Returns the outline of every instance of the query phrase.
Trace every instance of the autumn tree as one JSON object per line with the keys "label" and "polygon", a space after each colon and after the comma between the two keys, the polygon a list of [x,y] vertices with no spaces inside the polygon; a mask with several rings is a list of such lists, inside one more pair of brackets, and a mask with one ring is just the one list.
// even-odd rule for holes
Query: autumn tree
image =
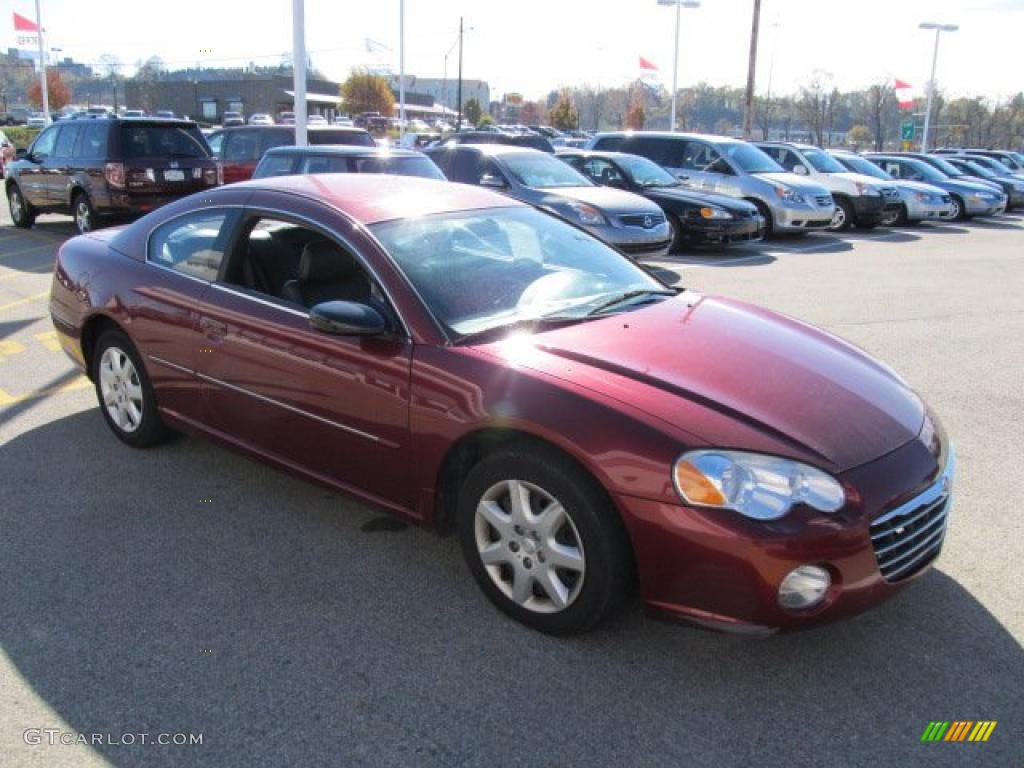
{"label": "autumn tree", "polygon": [[[49,68],[47,72],[47,85],[48,107],[51,111],[58,111],[68,104],[71,99],[70,90],[58,71],[54,68]],[[31,104],[42,109],[42,100],[41,85],[38,79],[34,79],[27,89],[27,96]]]}
{"label": "autumn tree", "polygon": [[391,116],[394,108],[395,98],[385,77],[364,71],[353,71],[349,77],[340,87],[340,95],[347,113],[351,115],[356,115],[368,112],[376,112],[384,116]]}
{"label": "autumn tree", "polygon": [[646,114],[642,104],[638,100],[630,108],[625,117],[625,127],[629,130],[642,130],[646,119]]}
{"label": "autumn tree", "polygon": [[540,102],[528,101],[524,103],[520,113],[520,119],[523,124],[530,125],[539,125],[544,123],[546,119],[546,107]]}
{"label": "autumn tree", "polygon": [[558,100],[549,112],[549,120],[552,127],[561,130],[574,130],[578,128],[579,122],[578,112],[573,106],[570,100],[568,91],[564,91],[558,98]]}
{"label": "autumn tree", "polygon": [[874,138],[870,129],[864,125],[858,124],[852,126],[847,133],[847,140],[849,144],[858,147],[866,146],[872,143]]}

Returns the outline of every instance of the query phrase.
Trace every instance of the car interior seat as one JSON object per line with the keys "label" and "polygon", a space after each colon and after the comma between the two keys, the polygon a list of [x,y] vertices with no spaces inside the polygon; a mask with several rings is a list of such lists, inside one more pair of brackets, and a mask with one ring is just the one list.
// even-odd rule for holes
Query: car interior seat
{"label": "car interior seat", "polygon": [[282,298],[309,308],[319,303],[333,300],[368,301],[371,294],[371,284],[358,262],[349,254],[328,240],[316,240],[307,244],[302,251],[297,278],[286,282],[282,289]]}

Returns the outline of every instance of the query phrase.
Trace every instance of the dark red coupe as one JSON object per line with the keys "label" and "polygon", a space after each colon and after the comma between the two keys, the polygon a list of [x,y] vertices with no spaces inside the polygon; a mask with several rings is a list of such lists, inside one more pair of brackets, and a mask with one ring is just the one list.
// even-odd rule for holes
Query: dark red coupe
{"label": "dark red coupe", "polygon": [[510,616],[545,632],[568,633],[589,628],[623,603],[636,582],[648,607],[710,626],[755,634],[837,618],[874,606],[926,570],[941,550],[950,507],[953,456],[943,431],[917,395],[887,367],[826,332],[737,301],[671,289],[613,249],[563,221],[484,189],[406,177],[329,175],[270,179],[232,185],[173,203],[124,228],[74,238],[58,254],[51,301],[52,318],[65,349],[94,381],[102,413],[117,438],[136,447],[154,445],[175,429],[197,432],[423,525],[457,531],[470,569],[486,595]]}

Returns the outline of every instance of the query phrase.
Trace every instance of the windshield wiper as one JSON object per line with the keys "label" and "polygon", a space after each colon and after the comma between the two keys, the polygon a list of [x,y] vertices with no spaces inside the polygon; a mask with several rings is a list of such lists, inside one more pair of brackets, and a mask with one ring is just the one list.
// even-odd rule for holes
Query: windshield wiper
{"label": "windshield wiper", "polygon": [[676,291],[668,290],[640,289],[625,292],[602,303],[587,313],[588,318],[599,314],[632,299],[644,296],[671,296],[676,295]]}
{"label": "windshield wiper", "polygon": [[476,341],[499,333],[504,334],[522,330],[536,330],[540,328],[548,328],[582,322],[586,320],[586,316],[552,315],[532,318],[523,318],[507,324],[500,324],[480,330],[459,335],[455,342],[459,344]]}

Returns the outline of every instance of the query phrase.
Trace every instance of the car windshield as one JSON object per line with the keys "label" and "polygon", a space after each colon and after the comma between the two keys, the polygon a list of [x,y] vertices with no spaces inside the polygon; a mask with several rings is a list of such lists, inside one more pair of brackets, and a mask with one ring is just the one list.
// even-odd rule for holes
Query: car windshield
{"label": "car windshield", "polygon": [[837,159],[851,171],[883,180],[892,180],[892,176],[868,160],[859,156],[849,155],[843,155]]}
{"label": "car windshield", "polygon": [[999,176],[1013,175],[1013,170],[997,159],[985,156],[979,157],[972,157],[969,161],[990,170],[994,176]]}
{"label": "car windshield", "polygon": [[617,158],[616,162],[633,183],[641,187],[651,188],[656,187],[673,187],[682,185],[677,179],[657,164],[645,158],[637,156],[624,156]]}
{"label": "car windshield", "polygon": [[941,173],[952,177],[964,175],[962,171],[958,169],[945,159],[938,156],[931,156],[930,162],[916,161],[923,165],[927,165],[931,163],[932,167],[937,168]]}
{"label": "car windshield", "polygon": [[604,243],[565,222],[528,207],[477,210],[382,222],[370,227],[441,324],[452,336],[463,337],[526,323],[581,320],[618,297],[659,296],[670,289]]}
{"label": "car windshield", "polygon": [[823,173],[840,173],[847,172],[845,168],[835,159],[821,150],[817,149],[807,149],[803,151],[803,155],[816,171]]}
{"label": "car windshield", "polygon": [[912,167],[922,175],[925,181],[930,181],[937,182],[946,180],[947,176],[960,176],[964,175],[963,173],[947,162],[943,160],[943,165],[947,166],[952,170],[952,174],[946,174],[924,161],[911,158],[906,159]]}
{"label": "car windshield", "polygon": [[585,186],[594,186],[591,181],[562,161],[550,155],[534,152],[522,152],[503,155],[501,160],[508,172],[523,186],[540,189]]}
{"label": "car windshield", "polygon": [[716,147],[717,149],[743,171],[751,174],[784,172],[783,168],[768,155],[761,150],[749,144],[738,142]]}
{"label": "car windshield", "polygon": [[997,174],[979,162],[971,160],[967,161],[960,161],[969,168],[972,173],[983,178],[992,179],[997,178]]}
{"label": "car windshield", "polygon": [[366,157],[352,158],[356,171],[360,173],[373,173],[414,176],[444,181],[446,178],[435,163],[426,157],[408,156],[393,157],[380,156],[378,157]]}
{"label": "car windshield", "polygon": [[194,126],[145,124],[125,124],[122,128],[122,144],[125,158],[130,159],[149,157],[192,158],[204,158],[209,156],[207,145],[198,128]]}

